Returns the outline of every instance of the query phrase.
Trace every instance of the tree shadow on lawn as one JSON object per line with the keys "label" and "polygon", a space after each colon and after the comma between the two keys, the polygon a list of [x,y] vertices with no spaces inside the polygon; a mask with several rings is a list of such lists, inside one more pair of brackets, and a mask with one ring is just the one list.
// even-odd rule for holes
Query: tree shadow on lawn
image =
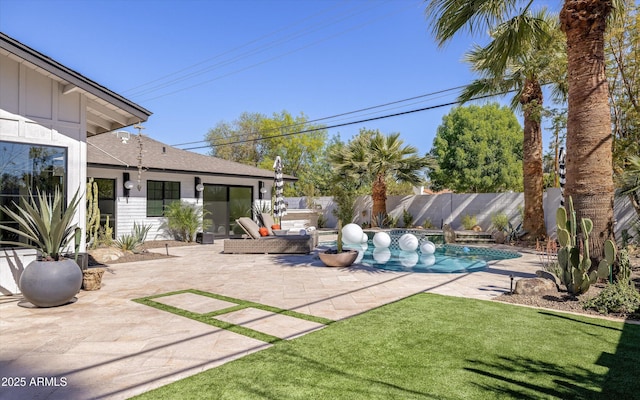
{"label": "tree shadow on lawn", "polygon": [[[463,369],[495,380],[495,384],[486,379],[486,383],[473,382],[473,384],[491,393],[501,393],[511,398],[526,399],[539,399],[542,394],[562,399],[578,399],[601,398],[601,393],[589,388],[577,385],[576,383],[588,382],[593,386],[601,386],[606,377],[576,365],[567,367],[525,357],[500,357],[500,362],[490,363],[478,360],[466,360],[474,366]],[[547,383],[551,378],[556,387],[551,387],[536,383],[532,376],[549,376]]]}
{"label": "tree shadow on lawn", "polygon": [[[494,384],[482,383],[474,383],[489,392],[500,392],[511,397],[525,399],[538,399],[540,393],[564,399],[611,399],[615,398],[626,399],[640,399],[640,361],[640,324],[624,323],[621,329],[548,312],[542,312],[542,314],[564,319],[579,324],[585,324],[602,328],[621,331],[615,354],[603,352],[594,364],[608,368],[607,374],[598,374],[581,366],[563,366],[523,357],[501,357],[501,362],[489,363],[478,360],[467,360],[474,365],[464,369],[503,382]],[[541,386],[527,377],[534,375],[551,376],[556,387]],[[590,383],[592,387],[597,387],[601,390],[585,387],[585,383]],[[515,379],[511,376],[520,376],[526,374],[520,379]],[[508,375],[499,371],[507,371]],[[567,334],[572,333],[568,329]]]}

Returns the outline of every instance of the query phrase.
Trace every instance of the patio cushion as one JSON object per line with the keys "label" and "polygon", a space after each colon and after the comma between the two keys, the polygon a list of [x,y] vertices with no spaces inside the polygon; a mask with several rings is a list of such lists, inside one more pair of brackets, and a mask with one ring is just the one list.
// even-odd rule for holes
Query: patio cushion
{"label": "patio cushion", "polygon": [[271,214],[266,213],[262,213],[261,216],[266,228],[268,229],[269,235],[274,235],[274,233],[272,229],[272,226],[276,223],[271,215]]}
{"label": "patio cushion", "polygon": [[251,218],[246,217],[242,217],[237,220],[237,221],[241,226],[251,237],[255,239],[259,239],[261,236],[259,232],[259,228],[258,224],[254,222]]}

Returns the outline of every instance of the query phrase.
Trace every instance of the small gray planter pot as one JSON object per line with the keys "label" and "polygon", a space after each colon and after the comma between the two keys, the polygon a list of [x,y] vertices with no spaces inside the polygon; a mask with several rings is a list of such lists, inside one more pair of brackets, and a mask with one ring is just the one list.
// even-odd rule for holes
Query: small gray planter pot
{"label": "small gray planter pot", "polygon": [[83,279],[83,275],[79,267],[74,260],[69,259],[65,259],[60,261],[34,261],[28,264],[21,275],[19,282],[20,289],[25,299],[34,305],[40,307],[54,307],[69,303],[80,290]]}

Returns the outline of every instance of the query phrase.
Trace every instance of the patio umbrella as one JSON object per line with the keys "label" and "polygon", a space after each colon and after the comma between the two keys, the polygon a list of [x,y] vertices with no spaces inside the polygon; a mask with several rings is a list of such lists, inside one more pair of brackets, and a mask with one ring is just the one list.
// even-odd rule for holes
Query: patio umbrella
{"label": "patio umbrella", "polygon": [[564,188],[566,181],[566,159],[565,152],[564,148],[560,148],[559,159],[559,182],[561,191],[560,204],[561,207],[564,207]]}
{"label": "patio umbrella", "polygon": [[275,218],[280,220],[280,224],[282,218],[286,213],[286,207],[284,201],[283,192],[284,180],[283,182],[282,162],[280,156],[277,156],[274,162],[273,166],[275,173],[275,178],[274,182],[275,186],[275,198],[273,208],[273,214]]}

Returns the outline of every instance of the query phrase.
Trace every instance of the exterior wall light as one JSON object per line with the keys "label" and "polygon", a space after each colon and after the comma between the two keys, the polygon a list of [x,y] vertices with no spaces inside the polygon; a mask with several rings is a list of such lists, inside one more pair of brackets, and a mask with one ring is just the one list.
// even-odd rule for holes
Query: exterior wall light
{"label": "exterior wall light", "polygon": [[204,186],[201,182],[201,178],[199,177],[195,177],[194,180],[195,193],[196,203],[201,196],[201,192],[205,191],[204,190]]}
{"label": "exterior wall light", "polygon": [[258,196],[259,200],[262,200],[264,198],[264,194],[266,194],[267,190],[264,185],[264,182],[262,181],[258,181],[259,192]]}
{"label": "exterior wall light", "polygon": [[130,195],[130,190],[135,186],[134,182],[130,180],[130,175],[127,171],[123,173],[123,178],[124,196],[128,198]]}

